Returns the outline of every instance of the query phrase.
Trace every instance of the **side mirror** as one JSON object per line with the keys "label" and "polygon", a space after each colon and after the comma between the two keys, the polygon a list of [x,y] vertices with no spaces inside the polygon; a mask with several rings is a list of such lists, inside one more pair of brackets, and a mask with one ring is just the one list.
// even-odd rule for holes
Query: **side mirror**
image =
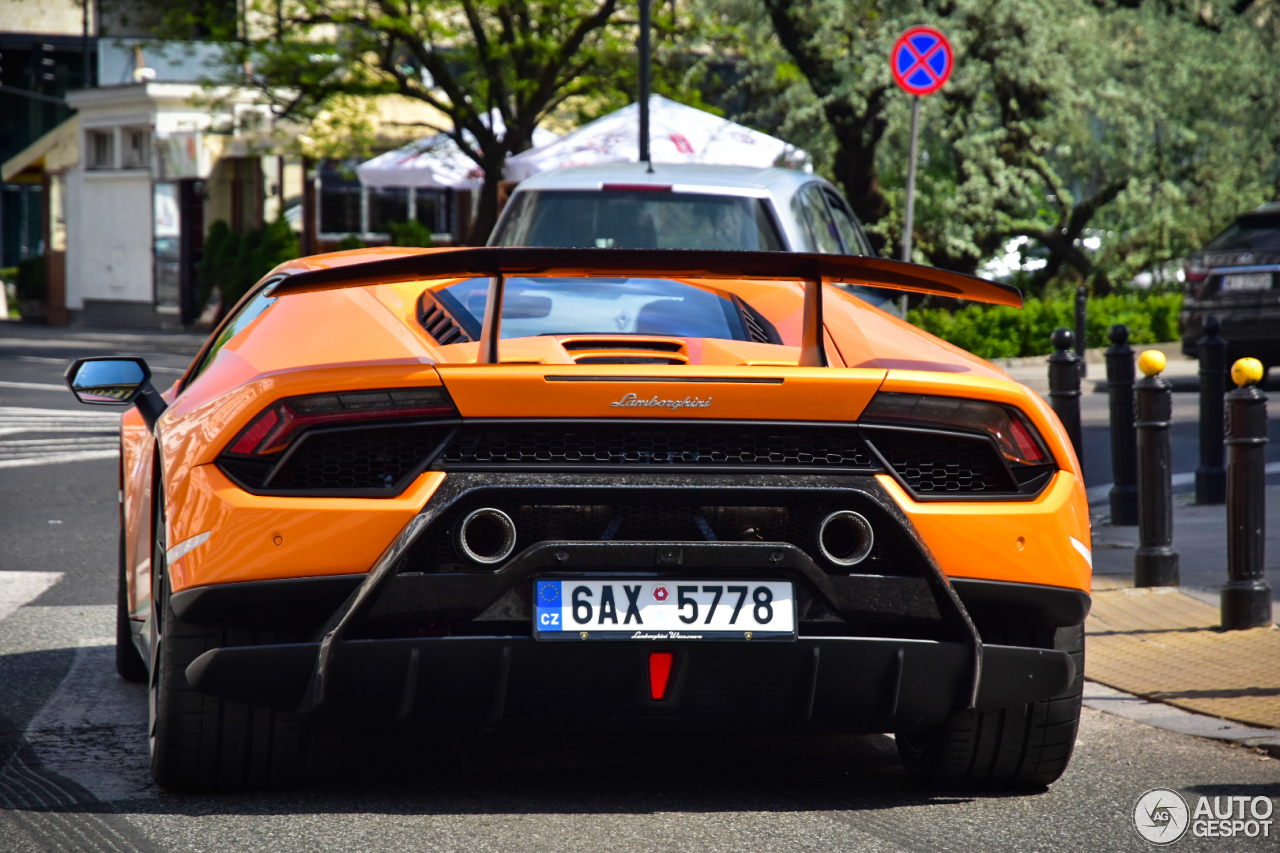
{"label": "side mirror", "polygon": [[141,358],[113,357],[79,359],[73,363],[65,375],[69,388],[80,402],[95,405],[126,405],[132,403],[141,392],[151,375],[148,365]]}
{"label": "side mirror", "polygon": [[74,396],[82,403],[93,405],[121,405],[136,404],[149,427],[154,428],[155,421],[167,406],[150,381],[151,372],[144,359],[131,357],[92,357],[77,360],[66,370],[65,379]]}

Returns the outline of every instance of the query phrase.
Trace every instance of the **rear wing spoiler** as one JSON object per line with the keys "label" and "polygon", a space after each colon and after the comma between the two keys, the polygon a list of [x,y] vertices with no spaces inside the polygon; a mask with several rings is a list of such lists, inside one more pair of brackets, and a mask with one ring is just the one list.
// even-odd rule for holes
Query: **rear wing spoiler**
{"label": "rear wing spoiler", "polygon": [[497,363],[501,313],[492,309],[501,302],[507,276],[631,277],[646,276],[703,279],[804,281],[806,285],[800,366],[825,366],[821,292],[821,282],[862,285],[1020,307],[1023,299],[1016,287],[930,267],[861,256],[796,253],[695,250],[662,250],[481,247],[435,251],[293,274],[273,286],[273,295],[424,279],[489,277],[490,281],[488,307],[482,326],[478,363]]}

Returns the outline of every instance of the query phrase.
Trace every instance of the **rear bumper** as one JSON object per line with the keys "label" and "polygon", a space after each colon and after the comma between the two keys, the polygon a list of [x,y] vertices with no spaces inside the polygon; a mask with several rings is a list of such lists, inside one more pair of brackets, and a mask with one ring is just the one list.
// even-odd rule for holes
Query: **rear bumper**
{"label": "rear bumper", "polygon": [[[997,616],[1006,627],[1057,628],[1082,622],[1089,600],[1082,591],[1043,585],[948,581],[901,509],[874,477],[688,478],[520,475],[497,487],[489,476],[453,474],[370,572],[360,576],[224,585],[178,591],[171,600],[177,618],[196,623],[279,625],[283,614],[309,615],[308,643],[213,648],[189,664],[186,677],[195,690],[230,701],[368,721],[425,720],[445,727],[598,726],[607,728],[794,727],[841,732],[902,731],[928,727],[964,709],[1011,707],[1061,694],[1075,675],[1070,655],[1049,650],[984,644],[969,612]],[[818,494],[826,504],[855,507],[874,524],[887,558],[879,564],[900,574],[850,574],[821,567],[802,548],[787,542],[538,540],[495,570],[436,571],[412,550],[440,518],[480,500],[499,506],[507,491],[529,502],[551,488],[550,499],[570,504],[595,501],[603,488],[629,491],[652,503],[692,500],[759,506],[758,500],[786,501],[788,494]],[[532,637],[531,585],[539,577],[594,577],[603,573],[626,577],[787,579],[795,583],[799,637],[795,642],[714,641],[540,642]],[[668,650],[677,655],[670,693],[662,703],[648,700],[648,654]]]}
{"label": "rear bumper", "polygon": [[[429,722],[443,728],[599,728],[633,730],[793,728],[833,732],[911,731],[935,725],[965,706],[971,671],[970,648],[959,642],[873,638],[802,638],[792,643],[542,643],[531,638],[493,636],[345,641],[329,663],[328,715],[363,722]],[[187,679],[200,692],[230,700],[285,709],[298,708],[315,673],[320,643],[213,649],[188,666]],[[1065,692],[1074,677],[1074,663],[1066,652],[986,645],[975,707],[981,710],[1019,705]],[[652,702],[647,691],[648,654],[658,650],[676,652],[671,684],[665,701]]]}

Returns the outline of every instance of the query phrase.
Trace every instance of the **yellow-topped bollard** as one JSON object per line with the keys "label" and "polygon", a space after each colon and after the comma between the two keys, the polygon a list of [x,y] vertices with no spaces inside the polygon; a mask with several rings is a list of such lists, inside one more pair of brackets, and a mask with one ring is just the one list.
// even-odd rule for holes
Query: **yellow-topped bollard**
{"label": "yellow-topped bollard", "polygon": [[1254,358],[1241,358],[1234,362],[1231,369],[1231,374],[1233,382],[1240,387],[1257,384],[1263,379],[1264,369],[1260,361]]}
{"label": "yellow-topped bollard", "polygon": [[1142,352],[1138,360],[1138,367],[1145,376],[1154,376],[1162,372],[1166,366],[1166,358],[1164,354],[1158,350],[1149,350]]}

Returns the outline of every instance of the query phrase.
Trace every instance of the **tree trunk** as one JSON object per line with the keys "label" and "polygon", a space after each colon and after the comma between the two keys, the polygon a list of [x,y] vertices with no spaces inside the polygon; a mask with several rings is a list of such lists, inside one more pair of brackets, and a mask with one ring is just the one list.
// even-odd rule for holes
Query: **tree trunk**
{"label": "tree trunk", "polygon": [[478,192],[480,193],[475,216],[467,233],[466,245],[481,246],[485,245],[497,221],[499,186],[502,180],[502,170],[505,157],[494,162],[486,162],[484,166],[484,181]]}

